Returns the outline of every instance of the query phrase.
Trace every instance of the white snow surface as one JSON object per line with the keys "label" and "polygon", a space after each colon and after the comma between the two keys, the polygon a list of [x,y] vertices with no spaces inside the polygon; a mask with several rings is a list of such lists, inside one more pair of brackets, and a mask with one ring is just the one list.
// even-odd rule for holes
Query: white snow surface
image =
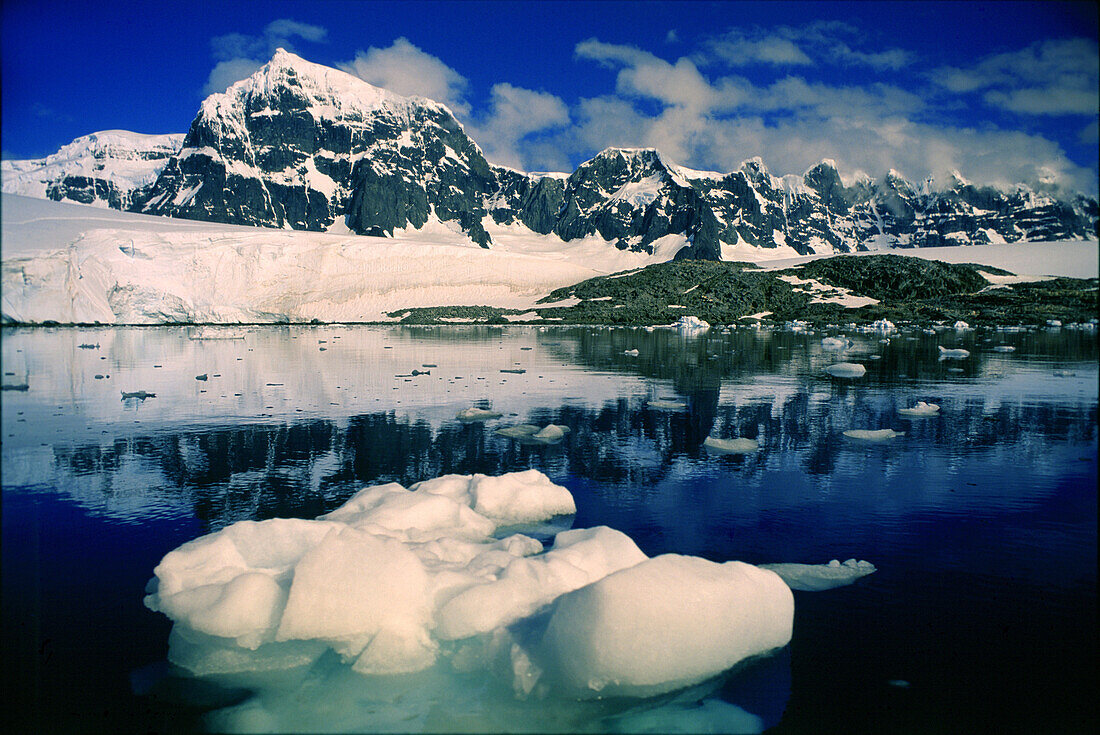
{"label": "white snow surface", "polygon": [[[243,323],[388,321],[387,312],[422,306],[479,305],[526,309],[554,289],[597,276],[632,270],[670,259],[687,242],[683,236],[669,235],[654,244],[654,255],[620,250],[596,236],[565,242],[553,235],[539,235],[519,225],[487,227],[495,243],[491,250],[475,247],[465,235],[441,224],[397,231],[391,239],[246,227],[126,213],[5,193],[2,199],[2,301],[0,311],[4,319],[36,324],[48,320],[64,323],[141,324],[181,322]],[[1024,274],[1013,281],[1050,275],[1097,276],[1097,243],[1093,241],[905,249],[904,255],[985,264]],[[788,253],[742,245],[723,249],[723,258],[760,261]],[[767,268],[788,267],[820,256],[767,261]]]}
{"label": "white snow surface", "polygon": [[478,248],[463,235],[443,228],[397,232],[393,239],[246,227],[128,213],[4,194],[2,220],[2,318],[36,324],[50,319],[62,323],[143,324],[173,322],[242,323],[387,321],[386,312],[417,306],[480,305],[527,309],[552,290],[590,278],[661,261],[663,257],[620,251],[596,236],[566,243],[554,235],[542,236],[520,227],[490,231],[497,245],[491,250]]}
{"label": "white snow surface", "polygon": [[[1080,278],[1096,278],[1100,272],[1100,249],[1096,240],[1070,240],[1072,241],[1026,242],[945,247],[906,248],[892,251],[899,255],[955,263],[972,263],[1002,268],[1018,275],[1012,280],[1038,280],[1036,276],[1062,276]],[[782,269],[831,255],[827,253],[820,255],[785,257],[769,261],[761,266],[768,270]],[[874,254],[869,252],[858,252],[850,255],[857,257]]]}
{"label": "white snow surface", "polygon": [[[45,158],[24,160],[3,160],[0,164],[3,193],[46,199],[48,183],[66,176],[78,176],[111,181],[121,190],[131,190],[152,183],[166,164],[169,156],[181,149],[184,134],[151,135],[119,130],[107,130],[79,137]],[[93,206],[107,208],[108,202],[97,199]],[[146,161],[146,156],[151,154],[158,156]]]}

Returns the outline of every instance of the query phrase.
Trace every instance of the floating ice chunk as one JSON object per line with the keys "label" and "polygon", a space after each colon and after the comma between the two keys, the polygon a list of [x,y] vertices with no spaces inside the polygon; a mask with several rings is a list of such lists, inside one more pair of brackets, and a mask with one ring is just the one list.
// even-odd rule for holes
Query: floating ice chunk
{"label": "floating ice chunk", "polygon": [[539,432],[539,426],[528,424],[520,424],[512,426],[499,428],[495,430],[496,434],[512,438],[527,437]]}
{"label": "floating ice chunk", "polygon": [[446,536],[477,539],[487,538],[498,527],[495,522],[471,509],[466,502],[439,494],[411,492],[394,482],[385,485],[368,487],[358,493],[337,510],[320,517],[325,520],[336,521],[380,535],[418,542],[424,542]]}
{"label": "floating ice chunk", "polygon": [[851,584],[857,579],[875,572],[877,568],[869,562],[855,559],[850,559],[842,563],[835,559],[826,564],[813,565],[792,563],[779,563],[758,565],[762,568],[777,573],[791,589],[803,591],[820,591]]}
{"label": "floating ice chunk", "polygon": [[759,449],[759,443],[755,440],[746,438],[722,439],[708,436],[703,443],[704,447],[709,451],[716,454],[745,454],[755,452]]}
{"label": "floating ice chunk", "polygon": [[855,378],[863,376],[866,372],[865,366],[857,363],[836,363],[826,367],[824,371],[835,377],[848,378]]}
{"label": "floating ice chunk", "polygon": [[1047,326],[1054,328],[1060,328],[1062,325],[1062,321],[1055,319],[1051,319],[1046,322]]}
{"label": "floating ice chunk", "polygon": [[[386,632],[391,650],[419,639],[430,620],[432,606],[427,569],[409,546],[393,539],[383,538],[352,528],[345,528],[327,536],[320,544],[305,555],[295,568],[289,595],[276,636],[277,641],[304,640],[322,640],[348,660],[358,656],[379,633]],[[390,656],[388,660],[396,673],[411,670]],[[435,659],[417,651],[417,661],[430,665]],[[376,674],[383,663],[381,658],[374,663]]]}
{"label": "floating ice chunk", "polygon": [[455,640],[489,632],[528,616],[561,595],[601,579],[609,574],[642,563],[647,557],[627,535],[606,527],[561,532],[557,535],[553,548],[543,555],[515,559],[503,570],[495,582],[471,587],[451,599],[439,609],[437,635],[444,640]]}
{"label": "floating ice chunk", "polygon": [[1004,345],[998,345],[991,348],[996,352],[1007,353],[1014,352],[1016,348],[1014,346]]}
{"label": "floating ice chunk", "polygon": [[683,316],[673,325],[682,335],[689,336],[693,336],[701,334],[710,329],[711,325],[707,322],[700,319],[694,316]]}
{"label": "floating ice chunk", "polygon": [[880,319],[870,323],[870,329],[877,332],[888,333],[897,331],[895,324],[885,319]]}
{"label": "floating ice chunk", "polygon": [[647,696],[678,689],[721,673],[749,656],[761,654],[786,645],[791,639],[794,603],[790,588],[773,572],[739,562],[716,563],[700,558],[666,554],[625,569],[557,599],[538,653],[548,677],[557,684],[585,696]]}
{"label": "floating ice chunk", "polygon": [[627,356],[631,356],[635,357],[639,356],[639,350],[635,348],[634,349],[626,350],[623,354]]}
{"label": "floating ice chunk", "polygon": [[545,427],[534,434],[529,439],[543,443],[557,443],[563,438],[565,434],[571,431],[569,426],[550,424]]}
{"label": "floating ice chunk", "polygon": [[466,422],[477,422],[499,418],[504,415],[501,413],[475,407],[470,407],[459,412],[456,416],[459,421]]}
{"label": "floating ice chunk", "polygon": [[859,429],[851,429],[843,432],[843,435],[847,438],[864,441],[885,441],[897,437],[904,436],[905,432],[898,432],[892,429],[865,430]]}
{"label": "floating ice chunk", "polygon": [[899,415],[911,417],[931,416],[939,414],[940,405],[927,403],[923,401],[919,401],[913,407],[898,409]]}
{"label": "floating ice chunk", "polygon": [[960,320],[954,323],[953,328],[957,331],[963,331],[968,330],[972,327],[965,321]]}
{"label": "floating ice chunk", "polygon": [[842,351],[848,349],[852,344],[851,340],[850,340],[843,335],[840,337],[826,337],[821,340],[821,342],[823,349],[833,351]]}
{"label": "floating ice chunk", "polygon": [[939,345],[939,359],[943,360],[948,359],[965,359],[969,357],[970,353],[967,349],[949,349]]}
{"label": "floating ice chunk", "polygon": [[415,484],[410,489],[414,491],[448,496],[472,507],[474,511],[501,524],[519,524],[537,522],[557,516],[576,513],[576,507],[572,496],[566,488],[555,484],[541,472],[533,469],[496,476],[477,474],[471,476],[449,475]]}
{"label": "floating ice chunk", "polygon": [[647,402],[648,407],[655,409],[665,410],[680,411],[686,410],[688,407],[686,402],[681,401],[658,399],[652,399]]}

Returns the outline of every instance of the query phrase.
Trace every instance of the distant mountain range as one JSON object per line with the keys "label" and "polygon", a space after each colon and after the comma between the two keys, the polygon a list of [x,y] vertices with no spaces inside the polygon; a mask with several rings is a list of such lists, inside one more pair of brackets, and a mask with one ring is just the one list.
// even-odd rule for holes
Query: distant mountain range
{"label": "distant mountain range", "polygon": [[403,228],[420,229],[433,219],[460,230],[481,247],[492,248],[491,224],[518,226],[570,240],[596,234],[617,248],[652,252],[666,234],[687,237],[674,257],[716,260],[735,256],[729,247],[792,248],[800,254],[1039,240],[1096,239],[1098,231],[1098,200],[1054,188],[1037,190],[1021,184],[1009,189],[973,185],[956,173],[949,187],[934,191],[930,180],[913,185],[892,170],[878,181],[865,177],[844,183],[834,162],[825,159],[801,176],[774,177],[757,157],[728,174],[698,171],[671,164],[654,149],[607,149],[568,174],[525,173],[489,163],[447,107],[424,98],[399,96],[338,70],[313,64],[281,49],[254,75],[205,100],[186,135],[149,136],[112,130],[79,138],[44,160],[2,162],[3,191],[180,218],[285,229],[346,232],[383,237]]}

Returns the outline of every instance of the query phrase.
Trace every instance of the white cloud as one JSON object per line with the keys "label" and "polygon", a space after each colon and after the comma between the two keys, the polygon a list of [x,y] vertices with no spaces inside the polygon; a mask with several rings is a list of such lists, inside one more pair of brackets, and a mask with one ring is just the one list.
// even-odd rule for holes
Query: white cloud
{"label": "white cloud", "polygon": [[878,51],[869,51],[853,47],[850,43],[862,43],[862,36],[854,25],[833,21],[813,23],[801,26],[781,26],[765,29],[757,27],[751,29],[733,28],[705,42],[704,53],[696,57],[702,64],[718,59],[732,66],[764,65],[779,66],[808,66],[816,64],[831,63],[843,66],[867,66],[877,70],[899,70],[910,61],[910,54],[902,49],[894,48]]}
{"label": "white cloud", "polygon": [[260,68],[264,62],[246,58],[235,58],[218,62],[210,73],[204,89],[204,94],[211,94],[217,92],[223,92],[234,83],[248,77]]}
{"label": "white cloud", "polygon": [[471,111],[465,99],[468,80],[438,58],[420,49],[405,38],[400,36],[389,48],[370,47],[366,52],[359,51],[353,61],[336,65],[341,69],[375,85],[400,94],[422,96],[447,105],[457,114],[464,115]]}
{"label": "white cloud", "polygon": [[568,125],[570,119],[567,107],[559,97],[548,93],[521,88],[505,83],[493,85],[491,92],[492,100],[489,112],[478,121],[467,126],[467,131],[481,146],[487,158],[495,163],[521,169],[532,167],[555,168],[566,160],[560,155],[551,155],[551,150],[541,146],[527,156],[521,150],[524,139],[533,134]]}
{"label": "white cloud", "polygon": [[934,70],[931,75],[933,81],[947,90],[959,94],[983,91],[982,98],[986,104],[1019,114],[1036,115],[1095,115],[1100,104],[1100,52],[1096,41],[1084,38],[1039,41],[1019,51],[991,55],[966,68],[945,66]]}
{"label": "white cloud", "polygon": [[732,31],[710,43],[710,51],[727,63],[734,66],[743,66],[753,64],[788,65],[811,65],[813,60],[791,40],[775,35],[751,38],[737,31]]}
{"label": "white cloud", "polygon": [[[731,171],[746,159],[759,154],[775,174],[801,173],[824,158],[834,158],[845,171],[863,170],[877,176],[895,167],[914,179],[943,176],[954,168],[976,181],[1007,185],[1051,176],[1063,184],[1095,192],[1095,173],[1072,163],[1057,144],[1041,136],[992,128],[977,129],[929,122],[932,111],[923,96],[889,84],[876,83],[859,86],[834,86],[789,76],[763,87],[737,76],[724,76],[711,81],[688,59],[667,62],[643,50],[589,39],[576,47],[577,56],[619,69],[615,94],[582,100],[577,107],[577,129],[561,137],[562,144],[597,150],[609,146],[654,146],[678,162],[692,167]],[[655,101],[659,110],[645,112]]]}
{"label": "white cloud", "polygon": [[234,83],[249,76],[266,63],[277,48],[281,47],[291,51],[295,50],[293,39],[299,38],[308,42],[318,43],[326,40],[327,30],[321,27],[298,22],[290,19],[277,19],[268,24],[259,36],[233,33],[211,38],[211,51],[217,62],[202,90],[203,95],[221,92]]}

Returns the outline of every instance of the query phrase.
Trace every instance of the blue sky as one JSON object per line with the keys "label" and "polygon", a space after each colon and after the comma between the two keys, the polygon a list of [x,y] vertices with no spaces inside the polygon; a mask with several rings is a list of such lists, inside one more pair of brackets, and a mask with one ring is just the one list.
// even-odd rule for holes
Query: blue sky
{"label": "blue sky", "polygon": [[449,105],[492,161],[528,170],[568,170],[608,145],[657,147],[670,159],[695,168],[728,171],[756,155],[776,174],[799,173],[823,158],[834,158],[845,175],[861,171],[877,177],[894,167],[913,180],[957,169],[976,182],[1010,183],[1044,178],[1095,193],[1097,186],[1098,33],[1096,3],[1041,3],[529,2],[107,2],[83,4],[50,0],[5,0],[2,6],[2,147],[5,158],[43,157],[79,135],[110,128],[149,133],[186,132],[202,98],[255,69],[280,45],[316,63],[337,66],[399,93],[425,95]]}

